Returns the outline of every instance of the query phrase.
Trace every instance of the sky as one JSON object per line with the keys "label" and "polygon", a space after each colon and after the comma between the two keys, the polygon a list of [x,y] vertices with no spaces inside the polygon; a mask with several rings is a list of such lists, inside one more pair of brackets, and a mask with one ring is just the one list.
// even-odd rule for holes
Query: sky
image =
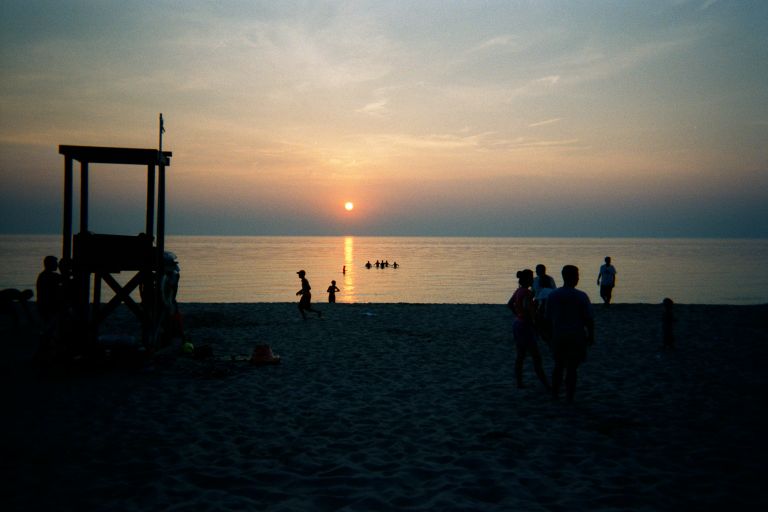
{"label": "sky", "polygon": [[[58,145],[76,145],[157,148],[159,112],[166,119],[163,149],[174,152],[168,172],[167,233],[183,235],[296,235],[768,237],[768,3],[761,0],[491,1],[115,1],[3,0],[0,13],[0,233],[58,233],[62,226],[63,162]],[[144,229],[146,168],[93,165],[90,184],[90,231],[133,235]]]}

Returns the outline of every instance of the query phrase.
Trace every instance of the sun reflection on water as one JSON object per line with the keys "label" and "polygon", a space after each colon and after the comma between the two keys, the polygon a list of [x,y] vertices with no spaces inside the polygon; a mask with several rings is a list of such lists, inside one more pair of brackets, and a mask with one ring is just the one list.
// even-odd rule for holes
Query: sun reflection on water
{"label": "sun reflection on water", "polygon": [[[350,236],[346,236],[344,239],[344,276],[343,274],[344,286],[341,295],[343,297],[345,296],[350,299],[353,299],[355,295],[355,271],[356,273],[354,262],[354,237]],[[347,302],[346,300],[342,300],[339,302]]]}

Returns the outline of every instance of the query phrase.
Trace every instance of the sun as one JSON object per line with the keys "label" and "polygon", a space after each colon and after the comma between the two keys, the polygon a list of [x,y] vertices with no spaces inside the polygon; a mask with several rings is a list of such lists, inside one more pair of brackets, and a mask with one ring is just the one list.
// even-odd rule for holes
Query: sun
{"label": "sun", "polygon": [[344,204],[345,211],[352,211],[354,208],[354,203],[349,201]]}

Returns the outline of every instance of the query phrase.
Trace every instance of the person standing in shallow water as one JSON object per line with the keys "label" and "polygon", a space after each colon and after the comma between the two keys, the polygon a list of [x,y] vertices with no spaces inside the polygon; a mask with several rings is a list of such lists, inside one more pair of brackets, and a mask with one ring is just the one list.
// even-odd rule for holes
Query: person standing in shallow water
{"label": "person standing in shallow water", "polygon": [[606,256],[604,265],[601,265],[597,279],[597,284],[600,288],[600,295],[606,306],[610,305],[612,297],[612,291],[616,283],[616,275],[617,273],[615,268],[611,263],[611,256]]}
{"label": "person standing in shallow water", "polygon": [[564,285],[551,293],[548,298],[546,316],[552,327],[552,347],[555,363],[552,379],[552,396],[557,399],[562,382],[565,377],[566,396],[569,403],[574,401],[578,367],[586,358],[587,348],[594,344],[594,321],[591,303],[587,294],[575,288],[579,280],[579,271],[577,267],[572,265],[565,265],[562,270]]}
{"label": "person standing in shallow water", "polygon": [[311,307],[311,287],[306,277],[306,273],[303,269],[297,272],[297,273],[301,281],[301,289],[295,294],[298,296],[302,296],[298,304],[298,308],[303,318],[306,319],[306,315],[305,311],[311,311],[317,314],[318,318],[322,316],[322,312]]}
{"label": "person standing in shallow water", "polygon": [[508,302],[508,306],[515,314],[515,319],[513,323],[513,334],[516,346],[515,374],[518,388],[524,388],[522,375],[523,365],[526,356],[529,352],[533,360],[535,373],[547,389],[551,389],[542,365],[542,358],[537,343],[537,338],[534,326],[535,305],[533,299],[533,294],[530,288],[533,281],[533,271],[527,269],[517,272],[519,287]]}

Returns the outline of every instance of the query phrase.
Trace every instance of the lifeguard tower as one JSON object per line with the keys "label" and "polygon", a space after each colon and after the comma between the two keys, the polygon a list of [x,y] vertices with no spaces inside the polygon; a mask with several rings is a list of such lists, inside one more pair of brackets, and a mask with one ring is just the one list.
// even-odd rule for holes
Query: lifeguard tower
{"label": "lifeguard tower", "polygon": [[[171,152],[154,149],[147,149],[61,145],[58,152],[64,156],[64,186],[62,262],[69,262],[72,274],[70,299],[72,303],[74,318],[74,343],[93,345],[98,338],[99,329],[104,320],[123,303],[132,311],[141,323],[143,344],[149,348],[157,344],[160,333],[162,300],[160,286],[164,263],[165,211],[165,170],[170,164]],[[147,182],[145,231],[135,236],[93,233],[89,231],[89,176],[92,164],[114,164],[146,167]],[[79,232],[73,235],[73,209],[74,161],[80,163],[80,199]],[[102,283],[106,283],[116,294],[105,306],[101,304]],[[120,285],[113,275],[125,271],[137,272],[125,285]],[[140,302],[135,301],[131,294],[138,287],[140,291]],[[91,303],[91,282],[94,283]]]}

